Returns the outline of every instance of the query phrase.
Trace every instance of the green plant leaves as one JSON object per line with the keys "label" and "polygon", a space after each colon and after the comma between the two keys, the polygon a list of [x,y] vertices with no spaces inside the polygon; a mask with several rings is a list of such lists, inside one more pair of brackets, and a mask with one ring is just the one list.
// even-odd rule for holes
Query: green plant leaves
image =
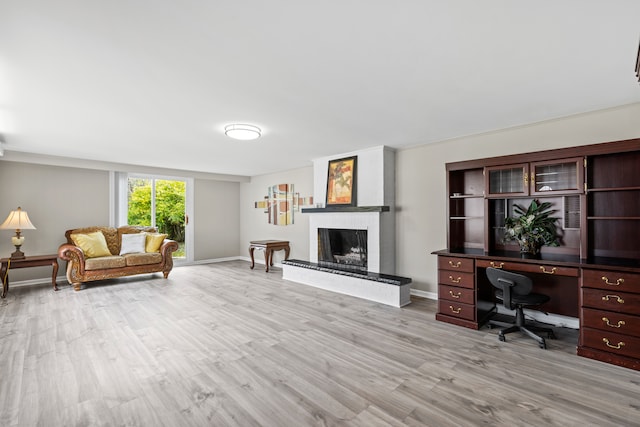
{"label": "green plant leaves", "polygon": [[534,199],[527,208],[518,204],[514,204],[514,212],[517,216],[505,218],[505,226],[504,241],[516,240],[522,244],[524,242],[534,242],[540,245],[559,246],[559,237],[557,233],[556,224],[558,218],[551,216],[557,211],[552,209],[552,204],[549,202],[541,202]]}

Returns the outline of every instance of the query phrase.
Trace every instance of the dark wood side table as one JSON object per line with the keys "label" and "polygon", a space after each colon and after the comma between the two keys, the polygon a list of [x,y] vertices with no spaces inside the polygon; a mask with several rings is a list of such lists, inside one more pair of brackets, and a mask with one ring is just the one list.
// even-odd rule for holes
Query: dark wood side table
{"label": "dark wood side table", "polygon": [[56,291],[58,290],[56,282],[56,278],[58,270],[57,254],[50,255],[28,256],[23,259],[18,259],[4,258],[0,259],[1,266],[0,271],[0,279],[3,285],[2,288],[1,298],[5,298],[9,287],[9,280],[8,271],[12,269],[25,268],[51,265],[53,269],[52,280],[53,289]]}
{"label": "dark wood side table", "polygon": [[251,264],[250,268],[253,269],[255,265],[254,256],[254,250],[259,249],[264,250],[265,254],[265,261],[266,267],[265,271],[269,273],[269,267],[273,265],[273,252],[279,250],[285,250],[285,260],[289,258],[290,250],[289,241],[271,240],[261,240],[259,241],[250,241],[249,251],[251,259]]}

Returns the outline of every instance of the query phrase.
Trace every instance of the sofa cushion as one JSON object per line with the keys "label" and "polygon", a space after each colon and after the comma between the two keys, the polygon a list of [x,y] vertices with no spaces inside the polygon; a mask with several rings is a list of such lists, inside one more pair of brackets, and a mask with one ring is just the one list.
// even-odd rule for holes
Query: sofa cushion
{"label": "sofa cushion", "polygon": [[121,234],[121,244],[120,255],[135,253],[144,253],[145,251],[146,236],[145,233],[134,233],[130,234]]}
{"label": "sofa cushion", "polygon": [[86,259],[85,262],[85,270],[94,270],[116,268],[125,267],[126,263],[125,258],[121,256],[102,256],[102,257]]}
{"label": "sofa cushion", "polygon": [[105,237],[101,231],[95,231],[95,232],[84,234],[70,234],[74,244],[82,249],[85,255],[85,257],[90,258],[107,256],[111,256]]}
{"label": "sofa cushion", "polygon": [[124,256],[125,261],[127,266],[134,266],[141,265],[154,264],[162,262],[162,255],[158,252],[153,253],[140,253],[128,254]]}
{"label": "sofa cushion", "polygon": [[149,253],[159,252],[160,247],[165,239],[168,235],[167,234],[153,233],[146,233],[146,240],[145,251]]}

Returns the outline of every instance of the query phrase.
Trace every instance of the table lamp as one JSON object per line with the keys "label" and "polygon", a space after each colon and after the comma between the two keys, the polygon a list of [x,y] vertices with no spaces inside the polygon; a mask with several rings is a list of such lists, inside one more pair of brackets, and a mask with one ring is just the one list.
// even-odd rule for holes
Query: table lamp
{"label": "table lamp", "polygon": [[12,237],[12,244],[16,247],[16,251],[10,255],[12,260],[23,259],[25,258],[25,254],[19,250],[24,241],[24,236],[21,236],[21,230],[28,229],[37,229],[31,222],[26,211],[22,211],[19,206],[16,211],[11,211],[6,220],[0,225],[0,229],[15,229],[16,235]]}

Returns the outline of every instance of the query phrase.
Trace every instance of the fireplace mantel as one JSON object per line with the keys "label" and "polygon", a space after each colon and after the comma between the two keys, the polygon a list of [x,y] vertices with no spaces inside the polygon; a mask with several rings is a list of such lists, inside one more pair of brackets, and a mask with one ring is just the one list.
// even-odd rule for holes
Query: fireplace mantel
{"label": "fireplace mantel", "polygon": [[330,207],[318,208],[302,208],[301,213],[336,213],[343,212],[347,213],[368,212],[390,212],[390,206],[363,206],[359,207],[345,206],[328,206]]}

